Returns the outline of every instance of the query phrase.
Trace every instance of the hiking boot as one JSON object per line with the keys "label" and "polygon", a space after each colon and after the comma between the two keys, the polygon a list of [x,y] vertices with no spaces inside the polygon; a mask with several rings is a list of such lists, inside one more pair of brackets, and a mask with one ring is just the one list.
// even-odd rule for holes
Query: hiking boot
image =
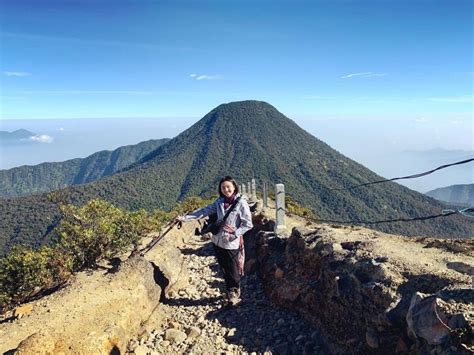
{"label": "hiking boot", "polygon": [[241,301],[240,296],[240,289],[236,288],[233,288],[229,290],[227,294],[228,300],[228,305],[230,306],[234,306],[238,305]]}

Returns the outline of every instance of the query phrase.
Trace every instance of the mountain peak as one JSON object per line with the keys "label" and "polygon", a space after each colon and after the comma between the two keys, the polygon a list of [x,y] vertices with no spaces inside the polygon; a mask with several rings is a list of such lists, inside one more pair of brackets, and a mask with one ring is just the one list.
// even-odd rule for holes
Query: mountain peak
{"label": "mountain peak", "polygon": [[243,101],[239,101],[222,104],[216,107],[200,120],[196,125],[204,124],[205,128],[212,131],[216,127],[221,128],[221,131],[234,131],[252,136],[257,132],[263,133],[262,131],[271,130],[276,126],[287,126],[289,123],[293,128],[285,127],[288,129],[299,129],[293,121],[286,117],[273,106],[266,102],[254,100],[247,100]]}
{"label": "mountain peak", "polygon": [[276,110],[273,106],[268,103],[264,101],[252,100],[244,100],[242,101],[236,101],[222,104],[216,107],[215,110],[224,109],[252,109],[250,110],[257,109],[269,109]]}

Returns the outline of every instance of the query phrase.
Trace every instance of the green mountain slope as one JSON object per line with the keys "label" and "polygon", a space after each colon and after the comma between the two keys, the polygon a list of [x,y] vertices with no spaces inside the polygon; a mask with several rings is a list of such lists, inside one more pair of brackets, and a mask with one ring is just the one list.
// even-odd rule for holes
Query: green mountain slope
{"label": "green mountain slope", "polygon": [[[103,198],[121,207],[129,209],[146,208],[171,208],[175,202],[191,195],[208,196],[216,192],[216,184],[223,174],[233,175],[239,181],[247,181],[253,177],[260,181],[285,183],[287,192],[298,202],[312,209],[318,217],[342,220],[376,220],[392,218],[423,216],[441,213],[444,205],[426,196],[394,183],[389,183],[342,191],[332,189],[380,179],[377,175],[359,164],[347,158],[299,127],[267,103],[255,101],[245,101],[221,105],[209,113],[201,120],[166,144],[161,146],[124,171],[86,185],[71,186],[61,191],[64,200],[78,204],[84,203],[94,197]],[[4,237],[6,247],[21,240],[44,238],[48,227],[56,218],[55,206],[41,195],[27,201],[20,198],[0,201],[0,213],[14,218],[6,218],[0,222],[0,235]],[[408,235],[426,235],[464,238],[472,235],[474,222],[458,216],[421,222],[381,224],[374,227],[385,231]],[[24,214],[25,205],[33,206],[35,219]],[[37,216],[36,211],[41,207],[45,213]]]}
{"label": "green mountain slope", "polygon": [[464,184],[460,185],[454,185],[442,188],[435,189],[426,193],[429,196],[438,200],[453,204],[459,205],[470,206],[474,206],[474,184]]}
{"label": "green mountain slope", "polygon": [[26,195],[33,193],[46,192],[66,187],[70,185],[81,184],[95,181],[105,176],[113,174],[138,161],[161,145],[169,141],[169,139],[162,139],[158,140],[150,140],[134,145],[124,146],[112,151],[100,151],[82,159],[73,159],[62,162],[44,163],[32,166],[23,166],[6,170],[0,170],[0,196],[7,197],[16,197]]}

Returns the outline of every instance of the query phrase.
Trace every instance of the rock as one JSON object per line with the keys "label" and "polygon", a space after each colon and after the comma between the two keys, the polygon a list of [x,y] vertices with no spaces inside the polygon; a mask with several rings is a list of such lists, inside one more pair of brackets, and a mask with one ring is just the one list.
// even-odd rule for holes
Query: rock
{"label": "rock", "polygon": [[169,321],[169,328],[174,329],[180,330],[181,328],[181,327],[180,323],[175,321],[171,321],[170,323]]}
{"label": "rock", "polygon": [[150,351],[150,349],[145,345],[140,345],[134,350],[134,354],[139,355],[145,355],[149,353]]}
{"label": "rock", "polygon": [[[113,350],[125,353],[128,340],[137,334],[142,325],[150,316],[157,307],[160,298],[161,290],[154,280],[154,271],[152,265],[143,258],[135,257],[122,263],[118,271],[114,273],[106,273],[102,270],[91,271],[77,274],[66,289],[48,296],[49,308],[52,312],[33,312],[30,317],[25,317],[19,322],[0,324],[0,328],[10,335],[0,340],[0,354],[17,347],[19,343],[36,333],[37,335],[28,341],[23,342],[21,350],[25,353],[60,353],[61,346],[65,346],[65,353],[81,353],[85,354],[100,353],[109,353]],[[54,351],[48,349],[48,344],[52,344]],[[20,324],[26,325],[22,330]],[[40,350],[34,348],[37,344]]]}
{"label": "rock", "polygon": [[468,264],[461,262],[451,261],[446,264],[448,268],[452,269],[458,272],[468,275],[474,275],[474,267]]}
{"label": "rock", "polygon": [[[184,261],[184,257],[180,251],[176,246],[176,241],[168,237],[163,239],[160,243],[145,254],[146,260],[152,262],[159,271],[157,274],[158,276],[158,282],[164,289],[165,295],[169,297],[176,297],[176,294],[170,292],[174,291],[178,292],[187,288],[189,284],[189,273],[187,265]],[[182,291],[180,295],[185,295]]]}
{"label": "rock", "polygon": [[167,329],[165,333],[165,339],[171,342],[172,343],[179,344],[183,342],[186,338],[187,337],[185,333],[179,330],[173,329]]}
{"label": "rock", "polygon": [[193,339],[197,337],[201,334],[201,332],[200,328],[193,326],[191,327],[190,327],[186,330],[186,334],[188,338],[189,339]]}
{"label": "rock", "polygon": [[21,306],[16,308],[13,313],[13,317],[19,319],[26,315],[30,314],[33,310],[33,304],[31,303]]}
{"label": "rock", "polygon": [[32,354],[37,354],[60,353],[62,352],[67,353],[67,345],[60,340],[55,339],[55,337],[46,331],[44,330],[32,334],[21,342],[16,348],[15,354],[21,355]]}
{"label": "rock", "polygon": [[447,317],[437,308],[437,297],[434,295],[425,295],[417,291],[412,297],[409,309],[406,318],[410,335],[416,337],[420,337],[426,340],[428,344],[433,345],[441,344],[445,342],[449,334],[449,329],[443,321],[441,320]]}
{"label": "rock", "polygon": [[360,242],[361,241],[357,241],[355,242],[341,242],[340,244],[342,248],[347,250],[351,251],[355,250]]}

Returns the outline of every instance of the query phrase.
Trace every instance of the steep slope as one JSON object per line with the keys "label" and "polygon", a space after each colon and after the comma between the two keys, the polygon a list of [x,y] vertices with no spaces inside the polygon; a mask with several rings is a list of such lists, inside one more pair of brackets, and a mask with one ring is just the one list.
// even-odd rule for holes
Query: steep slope
{"label": "steep slope", "polygon": [[[297,201],[313,209],[317,217],[341,220],[377,220],[391,218],[423,216],[439,213],[445,206],[430,198],[394,183],[390,183],[349,190],[333,190],[337,188],[346,188],[354,184],[381,179],[376,174],[334,150],[302,129],[266,102],[246,101],[220,105],[191,127],[126,170],[90,184],[73,186],[61,191],[62,200],[74,203],[83,203],[94,197],[104,198],[119,206],[130,209],[145,208],[169,208],[177,201],[191,195],[214,195],[218,179],[225,174],[233,175],[238,181],[246,181],[254,176],[258,181],[279,182],[286,184],[286,191]],[[28,201],[18,199],[1,201],[0,213],[8,217],[0,222],[0,235],[8,240],[8,246],[22,238],[24,240],[44,236],[48,230],[47,225],[54,221],[55,207],[44,195]],[[411,235],[427,235],[459,238],[472,236],[473,222],[464,218],[456,216],[423,222],[380,224],[375,227],[383,231]],[[44,213],[38,215],[34,206],[31,211],[36,216],[33,220],[21,210],[33,203],[41,203]]]}
{"label": "steep slope", "polygon": [[62,162],[44,163],[32,166],[23,166],[5,170],[0,170],[0,196],[7,197],[15,197],[42,192],[46,192],[66,187],[70,185],[81,184],[95,181],[105,176],[113,174],[139,160],[163,144],[169,141],[169,139],[148,140],[135,145],[124,146],[112,151],[101,151],[84,158],[73,159]]}
{"label": "steep slope", "polygon": [[446,202],[452,204],[470,206],[474,206],[474,184],[464,184],[460,185],[454,185],[436,189],[428,192],[425,194],[438,200]]}

